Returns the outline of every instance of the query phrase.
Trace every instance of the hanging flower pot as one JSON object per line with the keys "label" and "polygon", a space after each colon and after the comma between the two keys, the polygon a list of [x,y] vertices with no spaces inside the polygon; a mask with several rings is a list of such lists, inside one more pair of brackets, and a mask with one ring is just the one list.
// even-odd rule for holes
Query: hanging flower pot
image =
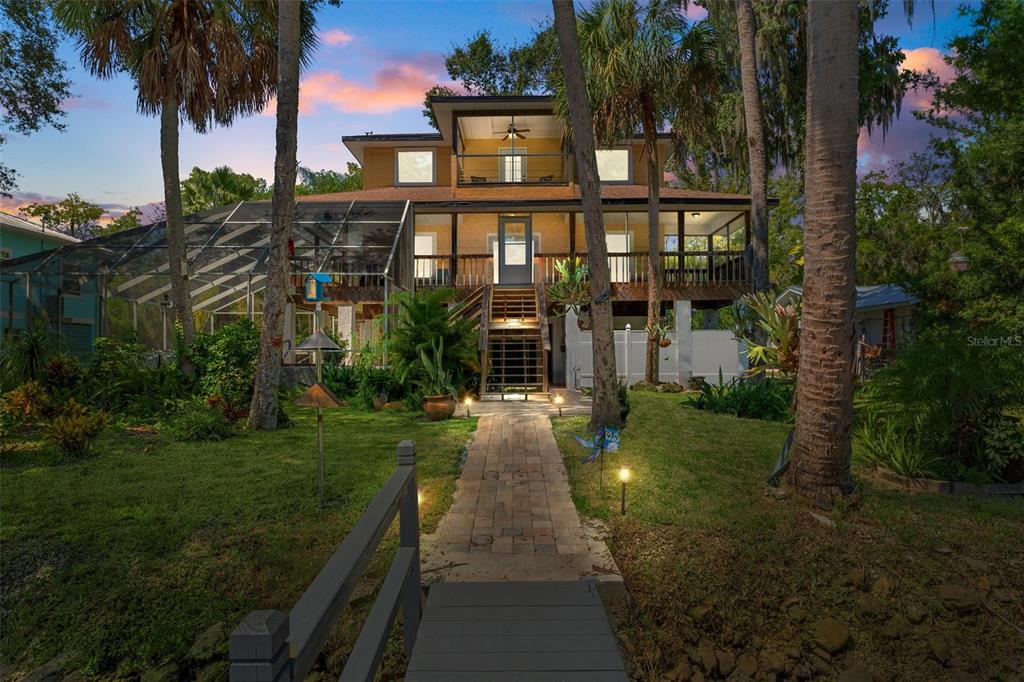
{"label": "hanging flower pot", "polygon": [[589,306],[584,306],[579,309],[577,320],[578,327],[582,331],[590,331],[592,328],[592,319]]}
{"label": "hanging flower pot", "polygon": [[662,337],[664,338],[659,339],[658,344],[661,348],[665,348],[669,347],[672,343],[670,339],[666,338]]}

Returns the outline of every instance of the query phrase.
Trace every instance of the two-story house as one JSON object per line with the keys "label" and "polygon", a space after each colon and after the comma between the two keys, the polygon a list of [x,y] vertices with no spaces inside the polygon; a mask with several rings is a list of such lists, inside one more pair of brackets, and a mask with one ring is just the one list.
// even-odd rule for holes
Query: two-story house
{"label": "two-story house", "polygon": [[[414,212],[414,287],[455,287],[470,304],[484,303],[481,349],[486,368],[484,382],[486,391],[544,391],[549,384],[590,385],[589,333],[578,329],[574,320],[548,314],[544,288],[556,281],[555,261],[572,256],[586,257],[583,218],[571,142],[560,119],[553,114],[549,96],[485,97],[449,96],[431,98],[439,132],[404,134],[371,133],[343,137],[343,142],[363,168],[364,185],[361,191],[305,198],[309,200],[410,201]],[[727,305],[749,290],[749,196],[665,187],[662,171],[659,236],[666,312],[674,307],[679,328],[674,348],[664,350],[661,379],[683,381],[700,368],[702,358],[694,358],[689,326],[691,308],[714,309]],[[597,151],[617,329],[623,337],[627,324],[642,333],[646,321],[647,228],[647,161],[641,139]],[[382,308],[380,300],[366,300],[367,291],[334,286],[332,295],[352,305],[339,313],[344,335],[357,335]],[[641,334],[634,333],[620,350],[619,369],[634,379],[642,373]],[[736,361],[726,352],[724,375],[736,375]],[[670,154],[668,134],[659,140],[661,162]],[[717,367],[708,367],[704,373],[717,375]]]}

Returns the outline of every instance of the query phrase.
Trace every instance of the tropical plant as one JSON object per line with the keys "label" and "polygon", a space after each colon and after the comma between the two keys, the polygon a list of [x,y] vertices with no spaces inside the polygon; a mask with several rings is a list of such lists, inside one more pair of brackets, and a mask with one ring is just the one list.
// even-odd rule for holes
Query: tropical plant
{"label": "tropical plant", "polygon": [[909,433],[893,424],[872,418],[863,422],[856,430],[856,435],[860,443],[859,458],[868,464],[883,467],[908,478],[935,478],[939,460],[929,455],[917,438],[915,433]]}
{"label": "tropical plant", "polygon": [[[661,256],[662,241],[659,218],[660,189],[663,171],[659,157],[658,138],[661,122],[686,116],[688,128],[707,126],[709,122],[693,114],[674,113],[700,111],[692,102],[701,101],[717,88],[719,80],[714,36],[708,23],[699,23],[689,26],[679,3],[668,0],[599,0],[578,16],[579,47],[588,92],[593,108],[593,127],[598,143],[607,146],[624,143],[641,130],[644,141],[643,155],[646,160],[648,220],[647,259],[648,325],[655,326],[660,316],[661,302]],[[659,357],[657,339],[648,337],[644,379],[657,384]],[[562,80],[555,79],[555,110],[567,121],[567,94]],[[573,124],[570,129],[574,138],[579,132]]]}
{"label": "tropical plant", "polygon": [[199,333],[189,353],[196,371],[196,378],[203,395],[208,396],[219,395],[228,403],[228,413],[246,411],[252,398],[255,367],[259,346],[259,331],[251,320],[243,319],[238,322],[222,326],[211,333]]}
{"label": "tropical plant", "polygon": [[573,0],[552,0],[565,95],[565,108],[573,130],[573,144],[581,194],[588,259],[591,265],[590,284],[594,392],[590,423],[592,433],[605,425],[617,426],[623,422],[618,400],[618,383],[614,351],[614,333],[612,316],[610,270],[601,204],[600,183],[597,169],[592,111],[581,59]]}
{"label": "tropical plant", "polygon": [[420,370],[418,383],[421,391],[426,396],[450,396],[456,398],[456,389],[452,379],[452,374],[446,367],[444,363],[444,341],[440,340],[431,344],[431,351],[430,355],[424,350],[420,350]]}
{"label": "tropical plant", "polygon": [[12,331],[4,341],[0,354],[0,388],[10,389],[26,381],[42,379],[47,364],[58,348],[58,338],[46,320],[40,316],[31,321],[27,328]]}
{"label": "tropical plant", "polygon": [[178,367],[159,361],[154,365],[149,364],[145,347],[132,341],[121,341],[106,337],[99,337],[94,340],[94,348],[80,388],[76,393],[83,402],[110,412],[146,417],[161,414],[165,411],[167,401],[184,397],[190,393],[194,382],[183,375]]}
{"label": "tropical plant", "polygon": [[457,390],[461,391],[472,385],[479,368],[479,358],[477,348],[478,334],[474,328],[474,323],[461,315],[462,303],[453,303],[456,293],[453,289],[440,288],[431,290],[419,290],[414,293],[398,292],[391,299],[398,309],[389,341],[389,352],[393,359],[397,376],[404,382],[417,382],[423,369],[422,354],[431,351],[437,343],[443,353],[442,366],[450,372],[452,381]]}
{"label": "tropical plant", "polygon": [[785,305],[777,304],[769,292],[746,294],[741,300],[740,313],[737,318],[734,333],[748,344],[749,375],[754,375],[772,372],[795,378],[799,367],[799,351],[801,306],[799,302]]}
{"label": "tropical plant", "polygon": [[578,255],[571,258],[557,259],[554,266],[559,278],[547,289],[547,297],[554,305],[556,314],[563,315],[570,311],[579,316],[590,300],[589,296],[588,277],[589,268]]}
{"label": "tropical plant", "polygon": [[17,424],[33,424],[52,414],[52,404],[49,396],[41,384],[34,380],[29,380],[12,390],[4,394],[0,403],[0,413],[9,420]]}
{"label": "tropical plant", "polygon": [[821,3],[811,2],[808,7],[806,186],[805,267],[795,433],[789,470],[790,481],[799,492],[825,505],[852,488],[850,465],[853,406],[853,316],[855,292],[855,203],[858,120],[858,2]]}
{"label": "tropical plant", "polygon": [[718,384],[712,384],[701,378],[698,383],[698,395],[685,397],[683,404],[698,409],[746,418],[785,422],[791,419],[790,405],[795,388],[791,381],[769,379],[757,381],[743,378],[736,378],[726,383],[720,371]]}
{"label": "tropical plant", "polygon": [[645,326],[644,330],[649,338],[653,338],[657,341],[666,339],[668,334],[675,330],[675,311],[670,309],[665,315],[660,318],[653,326],[649,321]]}
{"label": "tropical plant", "polygon": [[359,375],[356,366],[344,364],[340,363],[325,364],[322,369],[323,382],[332,392],[340,398],[347,398],[356,394],[359,387]]}
{"label": "tropical plant", "polygon": [[237,203],[244,200],[267,199],[271,195],[265,180],[245,173],[236,173],[227,165],[217,167],[209,172],[195,166],[188,177],[181,181],[182,209],[185,214],[195,213],[221,206]]}
{"label": "tropical plant", "polygon": [[49,422],[46,431],[47,440],[63,455],[71,457],[80,457],[88,453],[91,445],[109,423],[109,416],[103,412],[92,410],[71,399],[62,408],[61,413]]}
{"label": "tropical plant", "polygon": [[84,372],[78,360],[74,357],[65,353],[55,353],[48,361],[44,369],[42,380],[48,391],[59,396],[68,396],[80,387],[84,377]]}
{"label": "tropical plant", "polygon": [[345,172],[324,169],[317,171],[301,166],[297,169],[300,181],[296,188],[296,195],[317,195],[352,191],[362,189],[363,177],[362,167],[355,162],[348,162]]}
{"label": "tropical plant", "polygon": [[220,406],[213,404],[207,399],[196,396],[181,400],[175,402],[173,415],[170,422],[170,430],[176,439],[184,441],[218,441],[223,440],[231,436],[234,428],[231,420]]}
{"label": "tropical plant", "polygon": [[359,369],[359,375],[358,394],[367,408],[373,408],[376,401],[382,404],[390,401],[402,399],[403,395],[402,383],[391,369],[366,366]]}

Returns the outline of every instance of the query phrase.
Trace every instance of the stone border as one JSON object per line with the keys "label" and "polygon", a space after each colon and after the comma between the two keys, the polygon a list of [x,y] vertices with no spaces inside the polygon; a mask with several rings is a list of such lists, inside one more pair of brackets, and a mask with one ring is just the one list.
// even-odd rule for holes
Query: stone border
{"label": "stone border", "polygon": [[920,478],[911,478],[903,476],[884,468],[876,467],[874,471],[875,476],[885,482],[893,484],[909,492],[920,493],[990,495],[1024,495],[1024,483],[1002,484],[984,484],[980,485],[971,483]]}

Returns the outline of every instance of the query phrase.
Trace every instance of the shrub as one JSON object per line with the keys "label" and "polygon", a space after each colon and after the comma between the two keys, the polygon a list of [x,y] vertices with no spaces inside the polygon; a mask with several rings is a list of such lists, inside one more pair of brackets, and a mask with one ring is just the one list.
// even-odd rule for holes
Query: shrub
{"label": "shrub", "polygon": [[37,318],[25,329],[14,330],[4,341],[0,357],[0,388],[11,389],[27,381],[42,379],[45,368],[50,358],[57,352],[58,338],[47,322],[45,318]]}
{"label": "shrub", "polygon": [[900,475],[912,478],[927,477],[934,477],[940,467],[940,462],[935,458],[929,456],[912,433],[900,430],[890,424],[874,419],[869,419],[856,428],[856,434],[861,444],[861,448],[858,452],[861,460],[869,464],[884,467]]}
{"label": "shrub", "polygon": [[403,395],[402,386],[394,372],[390,368],[361,367],[357,370],[359,377],[358,394],[368,408],[373,408],[375,399],[385,402],[401,399]]}
{"label": "shrub", "polygon": [[983,441],[983,466],[986,472],[993,476],[1009,482],[1024,481],[1024,421],[1008,415],[991,418],[985,425]]}
{"label": "shrub", "polygon": [[794,388],[791,382],[764,378],[760,380],[737,378],[723,384],[720,372],[719,384],[714,385],[702,380],[700,386],[698,395],[685,397],[683,404],[711,412],[729,414],[740,417],[784,422],[790,420],[790,409]]}
{"label": "shrub", "polygon": [[58,353],[49,358],[43,372],[43,382],[50,392],[63,395],[69,395],[80,387],[84,376],[82,367],[76,358],[65,353]]}
{"label": "shrub", "polygon": [[52,415],[52,405],[49,397],[42,385],[34,380],[29,380],[4,395],[0,406],[0,410],[12,423],[32,424],[47,416]]}
{"label": "shrub", "polygon": [[359,387],[359,377],[356,367],[339,363],[334,364],[325,364],[322,368],[323,381],[331,391],[335,393],[339,398],[348,398],[357,394]]}
{"label": "shrub", "polygon": [[443,350],[442,366],[451,373],[451,380],[458,392],[463,391],[474,382],[479,371],[479,359],[477,349],[478,336],[473,322],[459,315],[462,303],[453,303],[456,293],[453,289],[440,288],[433,290],[421,290],[414,293],[401,292],[391,297],[399,309],[390,339],[389,348],[394,361],[397,376],[403,383],[419,381],[423,371],[421,352],[430,353],[433,344],[438,343]]}
{"label": "shrub", "polygon": [[88,369],[85,373],[82,389],[78,392],[89,404],[107,411],[137,416],[153,416],[163,412],[168,402],[185,396],[190,392],[191,383],[175,366],[159,361],[154,365],[147,364],[145,347],[131,341],[121,341],[104,337],[96,338]]}
{"label": "shrub", "polygon": [[103,412],[91,410],[71,398],[63,407],[61,413],[50,422],[47,429],[47,439],[59,452],[70,457],[80,457],[86,454],[92,444],[109,422],[109,416]]}
{"label": "shrub", "polygon": [[199,387],[205,396],[219,395],[235,409],[247,409],[252,399],[255,371],[259,351],[260,335],[259,329],[249,320],[244,319],[238,322],[221,327],[214,332],[198,334],[189,354],[195,367]]}
{"label": "shrub", "polygon": [[196,397],[175,402],[175,411],[170,424],[170,431],[176,439],[184,441],[221,441],[233,435],[233,426],[231,421],[216,399],[204,399]]}

